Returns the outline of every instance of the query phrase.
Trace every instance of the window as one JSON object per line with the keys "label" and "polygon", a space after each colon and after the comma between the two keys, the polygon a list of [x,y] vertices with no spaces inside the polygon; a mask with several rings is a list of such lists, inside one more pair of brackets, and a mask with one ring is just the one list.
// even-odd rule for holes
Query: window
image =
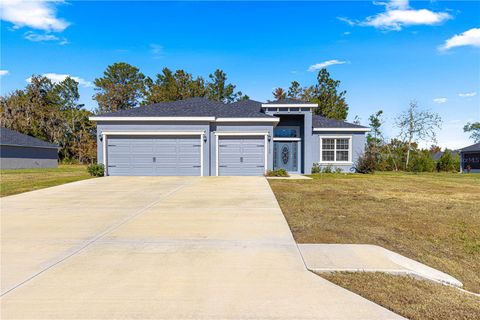
{"label": "window", "polygon": [[274,130],[274,137],[296,138],[299,137],[299,127],[283,127],[277,126]]}
{"label": "window", "polygon": [[350,144],[351,138],[349,137],[321,137],[321,157],[320,162],[351,162],[350,154],[351,150]]}

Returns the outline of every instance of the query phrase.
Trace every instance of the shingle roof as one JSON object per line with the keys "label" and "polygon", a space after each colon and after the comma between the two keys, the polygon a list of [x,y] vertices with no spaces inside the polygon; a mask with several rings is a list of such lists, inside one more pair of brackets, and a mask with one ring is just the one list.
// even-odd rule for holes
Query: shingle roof
{"label": "shingle roof", "polygon": [[354,129],[355,128],[369,128],[367,127],[339,120],[331,119],[318,115],[313,115],[312,122],[314,128],[350,128]]}
{"label": "shingle roof", "polygon": [[32,137],[0,126],[0,145],[9,145],[18,146],[31,147],[52,148],[58,148],[58,146],[54,144]]}
{"label": "shingle roof", "polygon": [[284,99],[281,99],[273,101],[270,101],[264,104],[288,104],[297,105],[308,104],[312,104],[312,102],[304,101],[296,99],[288,98]]}
{"label": "shingle roof", "polygon": [[475,144],[474,144],[458,150],[461,152],[480,152],[480,142]]}
{"label": "shingle roof", "polygon": [[242,101],[230,104],[226,104],[219,102],[209,100],[205,98],[190,98],[188,99],[170,102],[163,102],[141,107],[98,115],[101,117],[260,117],[269,118],[273,117],[262,112],[261,103],[251,100]]}

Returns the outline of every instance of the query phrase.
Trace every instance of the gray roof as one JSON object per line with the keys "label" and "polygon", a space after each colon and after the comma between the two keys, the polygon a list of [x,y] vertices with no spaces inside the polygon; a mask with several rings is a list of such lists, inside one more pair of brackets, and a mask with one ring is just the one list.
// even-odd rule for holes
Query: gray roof
{"label": "gray roof", "polygon": [[23,134],[0,126],[0,145],[7,145],[28,147],[51,148],[58,148],[58,146],[54,144]]}
{"label": "gray roof", "polygon": [[347,122],[340,120],[331,119],[318,115],[313,115],[312,122],[314,128],[353,128],[351,129],[360,128],[369,128],[367,127]]}
{"label": "gray roof", "polygon": [[461,152],[480,152],[480,142],[475,144],[474,144],[458,150]]}
{"label": "gray roof", "polygon": [[256,101],[250,100],[241,101],[230,104],[225,104],[221,102],[209,100],[205,98],[190,98],[188,99],[170,102],[163,102],[126,110],[102,114],[98,116],[105,117],[245,117],[274,118],[262,112],[261,103]]}
{"label": "gray roof", "polygon": [[[436,152],[431,154],[431,156],[433,160],[438,161],[442,156],[445,152],[441,151],[440,152]],[[456,157],[459,152],[458,150],[449,150],[454,158],[455,157]]]}
{"label": "gray roof", "polygon": [[296,105],[309,104],[313,104],[312,102],[304,101],[296,99],[291,98],[287,98],[285,99],[281,99],[273,101],[269,101],[266,103],[264,104],[289,104]]}

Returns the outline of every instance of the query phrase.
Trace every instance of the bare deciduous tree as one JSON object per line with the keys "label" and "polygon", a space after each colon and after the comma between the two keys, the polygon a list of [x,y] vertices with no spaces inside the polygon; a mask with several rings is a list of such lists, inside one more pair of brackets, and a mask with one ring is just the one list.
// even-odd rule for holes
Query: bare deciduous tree
{"label": "bare deciduous tree", "polygon": [[436,142],[436,130],[441,128],[442,121],[440,116],[436,113],[428,110],[421,110],[416,102],[412,100],[409,105],[408,109],[398,116],[395,123],[400,130],[400,138],[407,143],[408,148],[407,149],[406,162],[405,167],[408,168],[412,143],[422,141],[431,141]]}

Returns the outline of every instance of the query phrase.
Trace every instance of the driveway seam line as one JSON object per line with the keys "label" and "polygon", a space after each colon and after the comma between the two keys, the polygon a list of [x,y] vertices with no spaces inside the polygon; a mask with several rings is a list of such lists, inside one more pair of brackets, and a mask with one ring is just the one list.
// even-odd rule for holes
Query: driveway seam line
{"label": "driveway seam line", "polygon": [[189,186],[193,184],[193,183],[185,184],[181,185],[163,195],[157,200],[137,211],[133,214],[127,217],[118,223],[110,227],[82,245],[81,247],[68,254],[64,257],[27,278],[4,292],[0,294],[0,297],[3,297],[17,288],[23,285],[32,280],[38,276],[63,262],[76,255],[91,245],[104,237],[108,234],[112,232],[140,215],[144,212],[178,191],[188,185]]}

